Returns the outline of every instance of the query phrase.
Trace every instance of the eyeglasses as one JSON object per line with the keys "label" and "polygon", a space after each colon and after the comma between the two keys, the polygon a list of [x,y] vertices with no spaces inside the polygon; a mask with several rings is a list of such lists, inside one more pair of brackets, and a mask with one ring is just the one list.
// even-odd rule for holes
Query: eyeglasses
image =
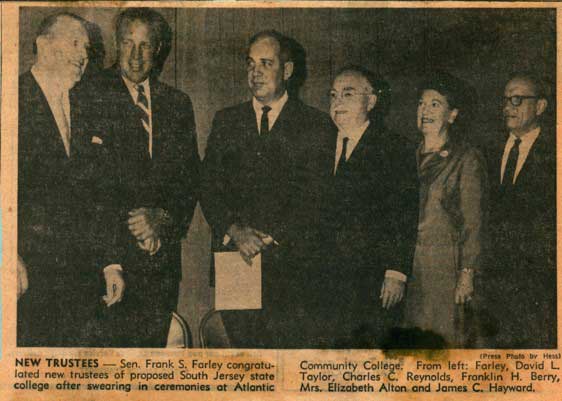
{"label": "eyeglasses", "polygon": [[340,93],[332,90],[328,94],[331,101],[334,101],[340,98],[344,101],[349,101],[358,96],[365,95],[373,95],[373,93],[362,92],[358,92],[355,90],[345,90]]}
{"label": "eyeglasses", "polygon": [[516,107],[520,106],[525,99],[538,99],[538,97],[536,96],[512,96],[508,97],[503,97],[504,102],[504,106],[508,100],[510,102],[512,106]]}

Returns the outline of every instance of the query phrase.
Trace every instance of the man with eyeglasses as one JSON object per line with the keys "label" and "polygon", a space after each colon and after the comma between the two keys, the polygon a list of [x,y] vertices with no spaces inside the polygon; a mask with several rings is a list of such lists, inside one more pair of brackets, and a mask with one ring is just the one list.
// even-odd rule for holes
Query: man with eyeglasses
{"label": "man with eyeglasses", "polygon": [[324,202],[328,205],[322,220],[326,253],[320,283],[323,289],[318,294],[324,301],[324,307],[318,310],[319,327],[324,330],[324,347],[347,348],[373,348],[385,346],[390,329],[396,325],[400,314],[398,306],[404,295],[407,278],[411,270],[417,229],[418,189],[414,147],[396,134],[391,133],[385,128],[383,120],[389,105],[390,88],[386,82],[369,71],[359,66],[348,66],[339,71],[332,84],[330,95],[330,113],[338,140],[331,149],[330,181]]}
{"label": "man with eyeglasses", "polygon": [[543,83],[532,74],[519,73],[512,76],[505,88],[503,103],[503,115],[508,134],[497,147],[491,149],[488,160],[490,169],[491,195],[491,248],[488,275],[484,277],[489,303],[493,302],[491,320],[492,334],[495,334],[495,348],[545,348],[554,347],[556,342],[556,151],[554,131],[549,130],[541,120],[545,113],[548,103]]}

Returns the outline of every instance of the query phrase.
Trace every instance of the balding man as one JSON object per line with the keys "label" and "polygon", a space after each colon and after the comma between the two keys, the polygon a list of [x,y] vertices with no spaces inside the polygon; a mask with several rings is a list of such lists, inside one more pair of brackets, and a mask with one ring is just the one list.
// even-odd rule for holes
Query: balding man
{"label": "balding man", "polygon": [[548,348],[556,346],[556,143],[555,132],[547,128],[541,120],[548,106],[544,84],[531,73],[517,73],[512,76],[505,87],[503,103],[503,113],[507,135],[502,137],[497,146],[491,146],[488,161],[492,186],[491,221],[491,261],[485,283],[488,287],[488,297],[492,315],[492,321],[497,330],[494,346],[501,348]]}
{"label": "balding man", "polygon": [[18,199],[18,248],[20,266],[27,266],[29,289],[18,301],[18,346],[86,346],[90,344],[88,329],[95,318],[95,311],[101,301],[99,292],[105,278],[108,290],[105,299],[108,306],[121,300],[124,284],[120,270],[111,265],[109,253],[111,245],[104,195],[105,191],[98,186],[98,178],[109,174],[103,132],[86,123],[81,111],[85,101],[73,87],[81,78],[88,60],[89,39],[84,20],[74,14],[62,13],[46,17],[39,28],[35,44],[36,61],[31,70],[21,75],[19,83]]}

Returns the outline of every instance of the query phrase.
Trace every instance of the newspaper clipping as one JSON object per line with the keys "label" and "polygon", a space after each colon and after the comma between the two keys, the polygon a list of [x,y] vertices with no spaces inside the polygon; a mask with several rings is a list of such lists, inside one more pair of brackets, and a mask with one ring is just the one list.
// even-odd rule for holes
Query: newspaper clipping
{"label": "newspaper clipping", "polygon": [[35,2],[1,2],[1,199],[2,223],[0,400],[414,400],[562,400],[557,254],[557,149],[560,25],[562,2],[341,2],[285,1],[121,2],[117,1]]}

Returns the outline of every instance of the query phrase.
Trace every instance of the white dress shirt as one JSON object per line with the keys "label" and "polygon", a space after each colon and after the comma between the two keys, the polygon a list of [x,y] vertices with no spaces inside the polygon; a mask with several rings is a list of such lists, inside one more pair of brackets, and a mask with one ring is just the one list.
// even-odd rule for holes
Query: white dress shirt
{"label": "white dress shirt", "polygon": [[63,82],[59,78],[35,65],[31,69],[32,74],[39,85],[44,95],[53,114],[60,135],[63,142],[66,154],[70,158],[71,123],[70,114],[69,88],[63,88],[59,82]]}
{"label": "white dress shirt", "polygon": [[[346,150],[345,160],[347,161],[351,155],[367,129],[370,123],[369,119],[365,123],[358,127],[343,132],[341,129],[338,133],[335,158],[334,173],[335,174],[339,160],[343,150],[343,138],[349,138]],[[385,273],[385,277],[394,278],[404,282],[407,282],[407,276],[399,271],[387,269]]]}
{"label": "white dress shirt", "polygon": [[[151,96],[149,80],[148,78],[144,81],[138,84],[134,83],[122,75],[125,84],[128,89],[131,96],[135,104],[146,112],[148,116],[149,123],[147,125],[143,119],[142,123],[148,135],[148,139],[149,153],[152,158],[153,131],[152,130],[153,123],[152,122],[152,117]],[[138,98],[138,86],[142,86],[144,89],[144,93],[147,99],[148,109],[141,103],[137,102]]]}
{"label": "white dress shirt", "polygon": [[[271,130],[288,99],[288,95],[286,91],[281,97],[270,104],[271,109],[268,113],[269,128],[270,132]],[[262,113],[263,114],[262,108],[264,105],[258,101],[254,96],[252,102],[253,107],[256,115],[256,119],[258,130],[260,134]]]}
{"label": "white dress shirt", "polygon": [[[528,132],[520,137],[521,141],[519,145],[519,154],[513,180],[514,185],[533,145],[540,133],[540,127],[538,127],[533,130]],[[503,178],[510,152],[517,137],[511,132],[506,143],[502,159],[501,170],[501,183],[503,183]]]}

